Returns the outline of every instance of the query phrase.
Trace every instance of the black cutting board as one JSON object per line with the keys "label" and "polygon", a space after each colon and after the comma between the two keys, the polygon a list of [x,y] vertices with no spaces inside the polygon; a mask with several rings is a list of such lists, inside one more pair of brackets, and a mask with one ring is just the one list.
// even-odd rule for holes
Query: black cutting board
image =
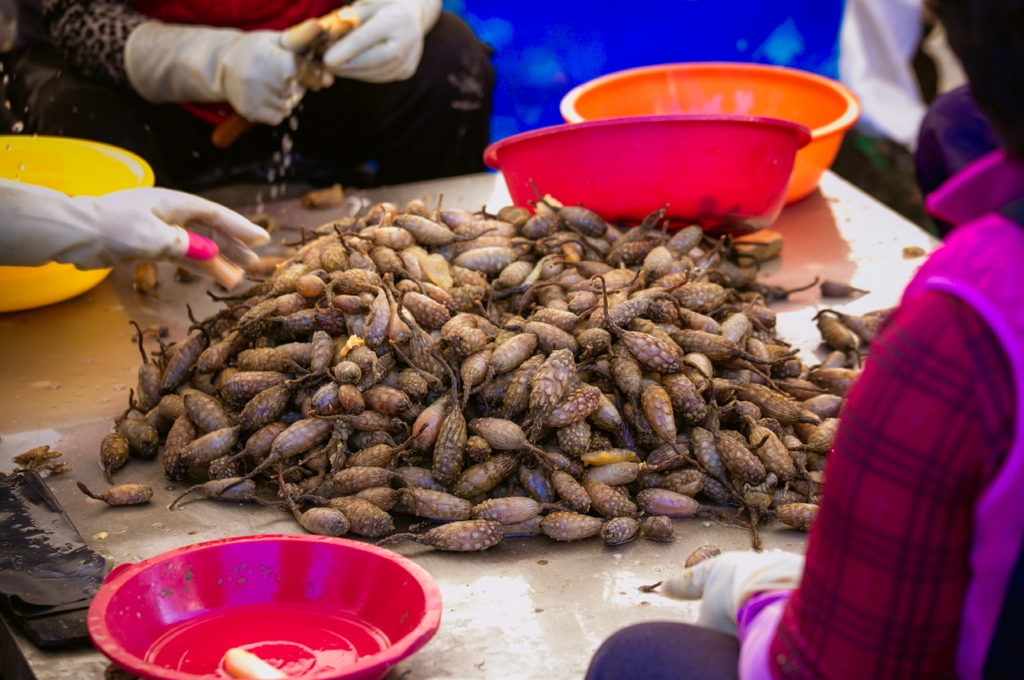
{"label": "black cutting board", "polygon": [[88,607],[108,570],[106,559],[88,547],[43,479],[34,473],[18,474],[0,475],[0,607],[34,644],[45,649],[89,641],[85,621]]}

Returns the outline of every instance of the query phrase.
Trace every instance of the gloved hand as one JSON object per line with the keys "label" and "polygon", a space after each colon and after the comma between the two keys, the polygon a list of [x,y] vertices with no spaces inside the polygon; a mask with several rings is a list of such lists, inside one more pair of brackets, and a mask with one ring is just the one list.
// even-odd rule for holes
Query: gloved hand
{"label": "gloved hand", "polygon": [[225,243],[245,251],[245,245],[259,245],[270,241],[267,233],[237,213],[217,204],[183,192],[154,188],[129,189],[100,196],[70,196],[48,188],[0,179],[0,265],[35,266],[51,261],[73,264],[81,269],[101,268],[133,260],[189,260],[213,276],[210,266],[220,252],[217,243],[191,230],[204,231]]}
{"label": "gloved hand", "polygon": [[129,34],[124,51],[126,72],[130,83],[139,95],[152,103],[227,101],[240,115],[251,121],[277,125],[289,115],[304,93],[296,78],[297,56],[309,43],[292,38],[285,48],[280,31],[259,31],[245,32],[234,29],[189,26],[149,21],[139,25]]}
{"label": "gloved hand", "polygon": [[781,551],[766,552],[739,551],[726,553],[704,561],[667,580],[661,589],[666,595],[679,599],[691,600],[703,598],[697,624],[736,636],[737,612],[750,596],[762,591],[797,587],[802,577],[804,562],[803,556]]}
{"label": "gloved hand", "polygon": [[336,76],[374,83],[392,82],[407,79],[414,74],[422,55],[424,35],[434,26],[440,14],[441,0],[358,0],[350,6],[360,16],[361,24],[329,48],[322,57],[325,68]]}

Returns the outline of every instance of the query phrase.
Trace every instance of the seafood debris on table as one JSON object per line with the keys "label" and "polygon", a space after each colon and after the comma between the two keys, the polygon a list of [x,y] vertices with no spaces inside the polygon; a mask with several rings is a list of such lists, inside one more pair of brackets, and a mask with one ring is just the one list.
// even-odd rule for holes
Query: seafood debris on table
{"label": "seafood debris on table", "polygon": [[159,273],[156,263],[148,261],[137,263],[134,273],[133,289],[140,294],[158,297],[154,290],[159,286]]}
{"label": "seafood debris on table", "polygon": [[[56,460],[64,455],[61,451],[51,450],[49,444],[35,447],[13,457],[12,461],[17,466],[9,475],[26,474],[59,474],[71,471],[71,467],[66,461]],[[5,473],[0,473],[0,477],[6,477]]]}
{"label": "seafood debris on table", "polygon": [[344,200],[344,192],[341,185],[336,183],[330,187],[309,191],[300,198],[300,205],[307,208],[318,209],[325,209],[340,206]]}

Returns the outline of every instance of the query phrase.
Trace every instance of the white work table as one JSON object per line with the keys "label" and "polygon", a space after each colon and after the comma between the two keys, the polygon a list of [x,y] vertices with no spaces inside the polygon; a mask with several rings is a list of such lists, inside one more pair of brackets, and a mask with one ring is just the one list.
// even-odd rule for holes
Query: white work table
{"label": "white work table", "polygon": [[[48,478],[48,483],[88,545],[115,562],[133,562],[191,543],[232,536],[297,531],[293,517],[274,508],[193,501],[172,512],[165,507],[186,485],[164,480],[159,463],[134,460],[118,476],[118,482],[146,482],[156,489],[152,504],[114,509],[85,497],[74,485],[78,479],[95,489],[107,488],[97,461],[99,443],[127,402],[128,388],[135,385],[140,358],[129,322],[169,326],[171,340],[182,340],[189,324],[184,304],[190,303],[199,319],[220,307],[205,295],[205,283],[174,283],[169,265],[161,265],[159,299],[140,296],[132,290],[132,267],[119,267],[98,287],[70,301],[35,310],[0,315],[0,471],[13,469],[11,457],[44,443],[63,452],[74,471]],[[676,541],[664,544],[642,540],[607,548],[597,538],[563,545],[544,537],[509,539],[485,553],[452,554],[409,543],[394,546],[428,570],[440,585],[443,601],[441,628],[427,646],[392,670],[389,679],[470,678],[504,680],[582,677],[592,653],[606,636],[627,624],[658,619],[694,620],[697,606],[638,589],[677,573],[692,550],[709,542],[729,551],[751,547],[748,531],[702,519],[675,520]],[[783,255],[763,268],[763,281],[791,289],[808,283],[816,277],[846,282],[871,293],[849,301],[822,301],[816,286],[777,304],[779,336],[800,348],[805,360],[813,363],[820,339],[811,317],[825,305],[857,314],[896,305],[904,287],[924,258],[904,258],[904,247],[932,250],[937,242],[922,230],[831,173],[825,173],[818,192],[785,210],[772,228],[784,235]],[[90,680],[102,678],[107,659],[90,648],[57,652],[41,652],[17,632],[0,623],[0,674],[7,680]],[[499,175],[483,174],[362,192],[372,200],[391,200],[402,206],[410,198],[444,196],[444,206],[496,210],[510,202]],[[299,208],[296,200],[262,205],[285,225],[313,227],[334,217],[331,211],[313,212]],[[806,534],[775,526],[764,531],[766,548],[803,552]],[[291,240],[299,232],[281,234]]]}

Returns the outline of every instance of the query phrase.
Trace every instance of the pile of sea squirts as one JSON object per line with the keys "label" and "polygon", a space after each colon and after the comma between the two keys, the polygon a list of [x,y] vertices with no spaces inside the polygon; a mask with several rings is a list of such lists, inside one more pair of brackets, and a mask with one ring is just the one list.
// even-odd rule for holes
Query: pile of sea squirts
{"label": "pile of sea squirts", "polygon": [[[826,309],[816,319],[823,338],[834,350],[818,366],[807,366],[777,334],[770,304],[791,292],[757,282],[758,259],[737,250],[729,238],[709,239],[698,226],[668,231],[659,210],[634,229],[619,229],[585,208],[544,200],[532,212],[511,206],[494,215],[379,203],[360,216],[322,224],[270,278],[225,301],[218,313],[197,322],[186,339],[144,357],[131,407],[101,444],[100,459],[109,479],[134,456],[159,459],[169,480],[199,482],[187,491],[211,500],[279,505],[312,533],[417,541],[445,551],[488,549],[506,537],[543,534],[559,542],[599,536],[610,545],[635,539],[672,540],[674,518],[702,515],[750,527],[758,548],[758,525],[775,519],[803,531],[813,522],[843,398],[858,375],[861,352],[884,320],[885,311],[856,317]],[[150,497],[124,484],[96,497],[115,505]],[[395,514],[414,516],[436,526],[422,533],[395,533]]]}

